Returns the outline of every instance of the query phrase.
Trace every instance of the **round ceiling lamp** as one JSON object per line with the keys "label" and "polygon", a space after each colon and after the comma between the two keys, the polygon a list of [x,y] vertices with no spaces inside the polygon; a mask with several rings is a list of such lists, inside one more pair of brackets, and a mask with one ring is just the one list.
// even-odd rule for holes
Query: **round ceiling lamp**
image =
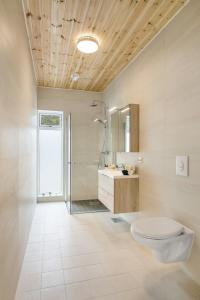
{"label": "round ceiling lamp", "polygon": [[89,36],[86,36],[79,38],[77,42],[77,47],[80,52],[84,53],[89,54],[93,53],[97,51],[99,47],[99,43],[98,42],[95,38]]}

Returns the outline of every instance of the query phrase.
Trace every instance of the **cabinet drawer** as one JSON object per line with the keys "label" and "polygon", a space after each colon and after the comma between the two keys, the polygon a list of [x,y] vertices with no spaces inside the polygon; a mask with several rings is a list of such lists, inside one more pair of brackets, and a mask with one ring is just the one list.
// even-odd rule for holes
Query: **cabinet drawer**
{"label": "cabinet drawer", "polygon": [[99,182],[98,183],[99,187],[103,188],[104,190],[113,195],[114,193],[114,179],[111,178],[105,175],[101,174],[99,174],[98,179]]}
{"label": "cabinet drawer", "polygon": [[126,213],[131,212],[138,211],[138,177],[120,177],[122,176],[116,177],[110,177],[103,174],[99,172],[98,177],[98,199],[113,213]]}
{"label": "cabinet drawer", "polygon": [[98,191],[98,198],[112,213],[114,210],[114,198],[113,194],[111,194],[99,186]]}

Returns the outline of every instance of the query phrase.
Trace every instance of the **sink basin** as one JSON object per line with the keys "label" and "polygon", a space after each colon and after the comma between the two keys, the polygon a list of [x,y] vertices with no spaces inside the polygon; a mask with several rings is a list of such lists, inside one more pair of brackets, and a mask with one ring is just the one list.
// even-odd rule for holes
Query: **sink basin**
{"label": "sink basin", "polygon": [[120,170],[105,169],[101,170],[98,170],[99,173],[106,176],[114,178],[138,178],[138,175],[137,174],[131,175],[123,175],[121,170]]}
{"label": "sink basin", "polygon": [[123,175],[122,172],[123,171],[117,170],[109,170],[107,171],[106,169],[106,172],[108,172],[112,174],[114,176],[119,176]]}

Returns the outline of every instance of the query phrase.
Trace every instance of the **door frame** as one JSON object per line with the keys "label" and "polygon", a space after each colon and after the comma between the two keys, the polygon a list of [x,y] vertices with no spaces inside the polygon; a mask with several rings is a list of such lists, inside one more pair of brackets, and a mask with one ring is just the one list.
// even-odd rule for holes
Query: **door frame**
{"label": "door frame", "polygon": [[72,213],[72,115],[70,112],[65,119],[65,132],[64,136],[65,144],[65,153],[64,157],[65,163],[64,161],[65,170],[64,174],[65,182],[65,202],[68,210],[71,215]]}
{"label": "door frame", "polygon": [[[38,109],[37,112],[37,184],[36,182],[37,188],[37,202],[61,202],[65,201],[65,183],[64,185],[65,179],[65,174],[64,165],[65,157],[64,153],[65,149],[64,134],[65,134],[64,117],[64,112],[62,111],[49,110],[44,110]],[[48,195],[44,196],[40,196],[39,193],[39,185],[40,175],[39,171],[40,166],[39,151],[39,139],[40,121],[40,113],[53,114],[57,114],[61,115],[61,123],[62,139],[61,153],[62,157],[62,193],[61,195],[57,195],[49,196]]]}

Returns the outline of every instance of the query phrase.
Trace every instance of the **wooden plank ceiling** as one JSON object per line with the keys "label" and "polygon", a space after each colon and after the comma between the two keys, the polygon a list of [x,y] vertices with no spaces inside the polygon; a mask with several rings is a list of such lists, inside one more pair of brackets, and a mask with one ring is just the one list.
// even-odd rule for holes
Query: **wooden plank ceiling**
{"label": "wooden plank ceiling", "polygon": [[[111,81],[144,47],[156,34],[177,12],[185,4],[186,0],[24,0],[24,5],[28,28],[28,33],[32,50],[33,58],[36,71],[38,86],[72,89],[78,89],[92,91],[103,91]],[[78,51],[76,47],[76,42],[79,37],[84,35],[96,37],[100,44],[99,50],[93,54],[83,54]],[[77,82],[72,81],[71,76],[73,73],[77,73],[81,76]]]}

